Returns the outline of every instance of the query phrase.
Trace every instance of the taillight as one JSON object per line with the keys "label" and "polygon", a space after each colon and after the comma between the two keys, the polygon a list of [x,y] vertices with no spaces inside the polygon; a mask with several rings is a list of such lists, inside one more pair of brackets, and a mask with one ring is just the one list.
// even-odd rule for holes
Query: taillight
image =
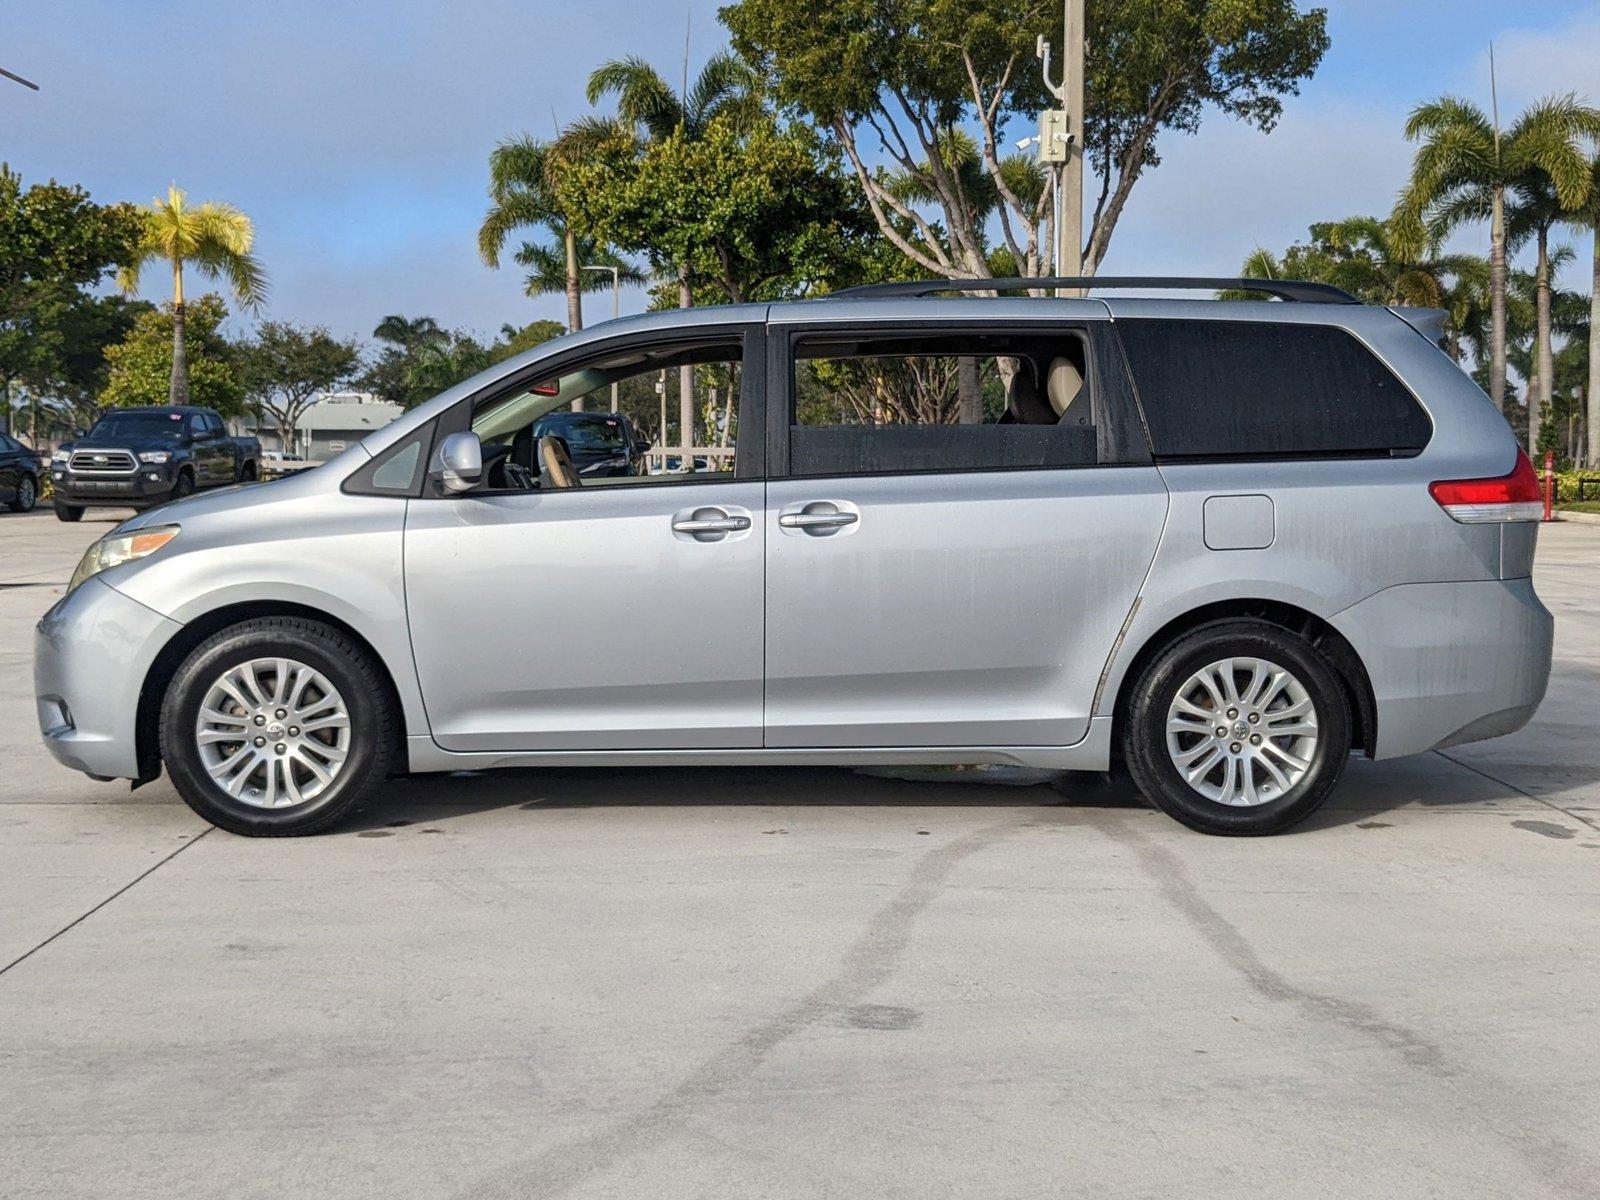
{"label": "taillight", "polygon": [[1498,478],[1441,481],[1432,483],[1429,490],[1435,500],[1454,520],[1464,523],[1490,523],[1541,520],[1543,512],[1539,480],[1534,467],[1527,455],[1519,448],[1515,467],[1511,473]]}

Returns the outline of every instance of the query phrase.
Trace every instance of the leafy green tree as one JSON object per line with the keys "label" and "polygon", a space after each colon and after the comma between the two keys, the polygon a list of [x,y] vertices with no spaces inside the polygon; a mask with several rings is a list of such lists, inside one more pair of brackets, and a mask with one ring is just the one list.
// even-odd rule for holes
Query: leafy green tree
{"label": "leafy green tree", "polygon": [[734,303],[802,294],[831,280],[838,264],[849,259],[852,246],[867,230],[844,177],[820,159],[809,136],[780,130],[768,119],[747,130],[729,113],[711,119],[694,137],[685,129],[642,144],[624,131],[567,168],[560,187],[580,225],[627,252],[644,254],[659,273],[708,282],[724,301]]}
{"label": "leafy green tree", "polygon": [[[1010,262],[1024,270],[1042,270],[1044,257],[1026,248],[1038,244],[1048,208],[1013,188],[1000,150],[1012,121],[1030,121],[1052,104],[1033,62],[1037,34],[1048,30],[1060,45],[1061,7],[1050,0],[848,0],[809,7],[784,0],[737,0],[719,11],[738,53],[757,69],[780,104],[834,135],[851,164],[881,233],[922,270],[957,279],[990,275],[981,199],[937,149],[958,128],[974,126],[989,184],[1002,201],[995,213]],[[1088,7],[1084,160],[1103,175],[1084,254],[1085,270],[1092,274],[1104,258],[1131,191],[1145,170],[1158,164],[1157,137],[1165,130],[1193,132],[1210,106],[1269,132],[1281,113],[1282,100],[1315,71],[1328,45],[1324,9],[1300,10],[1294,0],[1103,0]],[[921,205],[903,200],[889,180],[867,167],[862,145],[882,147],[896,173],[911,177],[934,204]]]}
{"label": "leafy green tree", "polygon": [[256,309],[267,294],[266,274],[251,253],[255,233],[249,217],[231,205],[213,202],[190,205],[185,191],[171,185],[165,199],[158,198],[143,210],[144,230],[133,261],[119,272],[119,282],[126,292],[136,291],[143,268],[158,259],[171,267],[173,282],[173,341],[168,403],[190,404],[190,376],[185,321],[184,271],[187,264],[204,277],[224,281],[238,302],[247,309]]}
{"label": "leafy green tree", "polygon": [[1493,401],[1504,410],[1507,354],[1506,313],[1509,266],[1508,252],[1507,197],[1515,188],[1548,184],[1563,207],[1577,210],[1589,195],[1591,176],[1581,151],[1581,139],[1596,132],[1595,112],[1569,95],[1546,98],[1529,108],[1503,133],[1479,107],[1462,98],[1446,95],[1413,109],[1405,130],[1408,139],[1419,143],[1409,180],[1398,199],[1393,218],[1398,235],[1415,246],[1429,237],[1442,237],[1464,223],[1488,220],[1490,227],[1490,350],[1488,390]]}
{"label": "leafy green tree", "polygon": [[299,421],[318,394],[337,388],[355,377],[360,365],[359,349],[354,341],[338,339],[325,327],[303,327],[286,322],[264,321],[253,339],[237,347],[238,374],[244,388],[245,398],[258,417],[270,417],[276,428],[280,449],[287,451],[292,448]]}
{"label": "leafy green tree", "polygon": [[[171,304],[139,314],[126,338],[105,350],[107,382],[99,400],[106,407],[157,405],[169,403],[177,320]],[[244,390],[236,368],[234,349],[219,332],[228,311],[220,296],[210,292],[188,305],[182,324],[182,349],[189,361],[187,402],[214,408],[227,418],[244,412]]]}
{"label": "leafy green tree", "polygon": [[385,317],[374,330],[374,337],[384,344],[356,381],[358,386],[409,409],[492,364],[489,350],[468,335],[443,329],[433,317],[407,318],[397,314]]}
{"label": "leafy green tree", "polygon": [[132,205],[98,206],[82,188],[50,182],[23,187],[21,176],[0,163],[0,422],[10,422],[13,385],[26,386],[31,396],[73,389],[86,378],[81,354],[89,351],[97,360],[104,345],[126,333],[127,322],[118,327],[114,317],[125,310],[94,295],[93,290],[112,271],[132,261],[142,223]]}
{"label": "leafy green tree", "polygon": [[538,320],[520,328],[508,324],[502,326],[501,336],[489,349],[490,363],[497,363],[536,347],[565,333],[565,327],[558,322],[550,320]]}

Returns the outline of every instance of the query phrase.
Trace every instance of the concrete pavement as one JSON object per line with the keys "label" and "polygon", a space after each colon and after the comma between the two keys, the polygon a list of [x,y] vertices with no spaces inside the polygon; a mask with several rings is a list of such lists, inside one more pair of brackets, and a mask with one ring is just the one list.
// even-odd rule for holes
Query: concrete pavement
{"label": "concrete pavement", "polygon": [[99,526],[66,527],[43,515],[0,522],[0,786],[0,968],[0,1081],[0,1193],[10,1196],[984,1196],[1594,1196],[1600,1172],[1600,744],[1600,529],[1561,524],[1542,531],[1537,587],[1558,618],[1556,677],[1535,723],[1513,737],[1389,764],[1356,761],[1330,805],[1302,831],[1264,841],[1204,839],[1092,781],[1019,788],[893,781],[828,770],[546,771],[394,782],[383,802],[331,836],[261,843],[207,830],[161,781],[135,793],[59,770],[38,746],[29,691],[30,628]]}

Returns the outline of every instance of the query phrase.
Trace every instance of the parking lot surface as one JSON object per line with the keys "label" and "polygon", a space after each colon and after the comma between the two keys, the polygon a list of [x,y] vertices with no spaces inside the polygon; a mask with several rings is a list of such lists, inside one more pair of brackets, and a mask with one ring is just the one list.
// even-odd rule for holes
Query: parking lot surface
{"label": "parking lot surface", "polygon": [[11,1197],[420,1196],[502,1197],[1595,1196],[1600,1174],[1600,527],[1560,524],[1542,530],[1536,584],[1557,618],[1555,675],[1539,716],[1516,736],[1387,764],[1356,760],[1326,809],[1290,835],[1258,840],[1205,839],[1089,776],[1021,787],[894,779],[815,769],[537,771],[393,781],[381,803],[326,837],[254,842],[209,829],[160,781],[134,792],[59,769],[39,745],[31,697],[31,628],[113,513],[65,526],[43,513],[0,517],[0,1194]]}

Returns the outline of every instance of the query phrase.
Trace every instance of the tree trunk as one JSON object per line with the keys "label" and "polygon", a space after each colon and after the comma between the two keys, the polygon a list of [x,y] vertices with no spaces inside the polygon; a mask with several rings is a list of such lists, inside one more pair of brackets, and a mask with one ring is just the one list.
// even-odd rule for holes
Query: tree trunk
{"label": "tree trunk", "polygon": [[1593,264],[1589,342],[1589,365],[1585,420],[1587,440],[1586,461],[1590,469],[1600,468],[1600,211],[1597,211],[1593,232]]}
{"label": "tree trunk", "polygon": [[1504,412],[1507,369],[1506,297],[1508,281],[1503,187],[1496,186],[1493,193],[1491,229],[1490,278],[1491,302],[1490,395],[1497,408]]}
{"label": "tree trunk", "polygon": [[1544,414],[1550,411],[1553,392],[1553,363],[1550,266],[1548,247],[1548,229],[1540,228],[1537,234],[1536,293],[1537,311],[1536,358],[1537,386],[1529,392],[1528,445],[1530,455],[1536,457],[1540,446],[1541,427]]}
{"label": "tree trunk", "polygon": [[[569,331],[575,332],[583,328],[580,279],[580,265],[577,261],[577,247],[575,233],[569,224],[564,231],[566,266],[566,290]],[[585,409],[581,395],[570,403],[571,411],[580,412]]]}
{"label": "tree trunk", "polygon": [[977,357],[965,356],[958,359],[958,423],[966,425],[981,425],[983,416],[979,380],[979,366]]}
{"label": "tree trunk", "polygon": [[[680,437],[682,448],[682,470],[688,474],[695,470],[692,452],[694,433],[693,366],[686,364],[680,367]],[[687,266],[680,266],[679,271],[679,308],[684,309],[693,308],[692,286]]]}
{"label": "tree trunk", "polygon": [[172,365],[169,389],[169,405],[187,405],[190,401],[189,377],[185,338],[185,311],[181,260],[175,260],[173,270],[174,282],[173,337]]}

